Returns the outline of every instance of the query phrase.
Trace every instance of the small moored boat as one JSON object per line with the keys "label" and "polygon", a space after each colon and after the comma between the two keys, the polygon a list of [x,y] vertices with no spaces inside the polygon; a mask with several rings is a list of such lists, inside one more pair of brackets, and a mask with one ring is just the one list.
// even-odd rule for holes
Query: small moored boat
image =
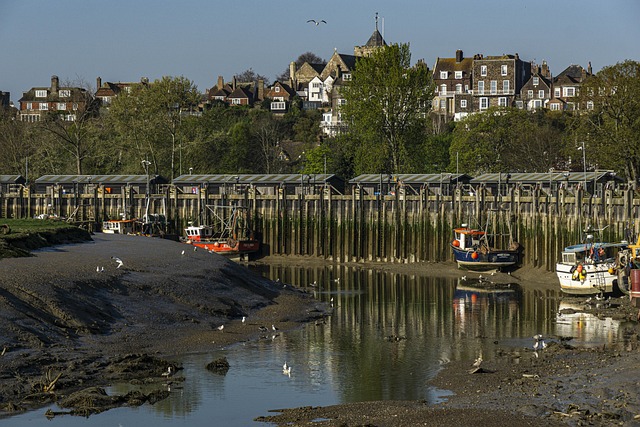
{"label": "small moored boat", "polygon": [[628,242],[624,241],[616,243],[602,242],[595,242],[593,234],[588,234],[584,243],[569,246],[563,249],[561,261],[556,264],[556,271],[560,284],[561,289],[564,293],[574,295],[590,295],[604,293],[612,293],[617,285],[618,273],[618,252],[628,249]]}
{"label": "small moored boat", "polygon": [[485,231],[479,229],[469,228],[466,224],[462,224],[462,227],[454,229],[454,240],[450,243],[454,256],[459,268],[481,271],[495,269],[500,270],[504,268],[514,266],[519,260],[520,246],[517,242],[510,240],[507,250],[494,247],[489,234]]}

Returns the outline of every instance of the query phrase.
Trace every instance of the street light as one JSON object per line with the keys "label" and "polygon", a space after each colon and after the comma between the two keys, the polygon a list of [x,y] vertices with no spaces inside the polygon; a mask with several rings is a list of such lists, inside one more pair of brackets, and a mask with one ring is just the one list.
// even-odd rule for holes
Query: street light
{"label": "street light", "polygon": [[582,150],[583,158],[583,169],[584,177],[583,175],[584,185],[584,190],[586,193],[587,183],[586,164],[586,152],[585,143],[583,140],[581,143],[582,145],[576,149],[581,150]]}

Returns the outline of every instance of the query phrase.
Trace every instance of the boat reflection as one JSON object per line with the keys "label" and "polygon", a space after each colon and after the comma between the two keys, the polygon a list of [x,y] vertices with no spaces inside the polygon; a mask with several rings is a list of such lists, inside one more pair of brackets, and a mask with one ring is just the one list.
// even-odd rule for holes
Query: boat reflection
{"label": "boat reflection", "polygon": [[598,346],[605,344],[612,344],[620,342],[619,338],[621,325],[620,321],[607,317],[601,318],[584,311],[584,302],[573,302],[561,301],[559,305],[556,317],[556,334],[560,336],[573,338],[570,344],[589,347]]}

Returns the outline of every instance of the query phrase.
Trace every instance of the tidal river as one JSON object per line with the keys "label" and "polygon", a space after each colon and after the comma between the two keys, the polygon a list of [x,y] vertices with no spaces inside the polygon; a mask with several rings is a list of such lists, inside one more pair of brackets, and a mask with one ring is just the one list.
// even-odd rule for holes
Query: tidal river
{"label": "tidal river", "polygon": [[[448,391],[435,389],[428,384],[445,365],[454,360],[474,360],[481,352],[485,361],[495,357],[495,343],[531,352],[532,335],[541,334],[547,337],[574,336],[576,344],[596,345],[617,340],[617,327],[615,323],[604,324],[594,319],[557,315],[562,304],[559,291],[525,291],[516,284],[495,285],[477,280],[477,274],[461,278],[427,277],[340,266],[303,267],[299,266],[263,266],[257,272],[276,280],[305,288],[318,299],[332,305],[332,314],[323,322],[312,323],[292,332],[269,331],[261,340],[237,345],[208,354],[187,354],[177,361],[185,368],[178,373],[185,380],[169,385],[170,397],[153,405],[146,404],[137,408],[120,408],[86,418],[63,416],[46,421],[44,408],[3,420],[2,426],[111,426],[115,427],[220,425],[230,426],[268,425],[252,421],[274,409],[304,406],[320,406],[357,401],[423,399],[435,403],[447,398]],[[203,368],[209,361],[225,356],[231,366],[226,375],[213,374]],[[106,391],[113,393],[127,392],[131,386],[115,384]],[[291,371],[288,375],[282,372],[285,361]],[[255,327],[248,318],[246,327]]]}

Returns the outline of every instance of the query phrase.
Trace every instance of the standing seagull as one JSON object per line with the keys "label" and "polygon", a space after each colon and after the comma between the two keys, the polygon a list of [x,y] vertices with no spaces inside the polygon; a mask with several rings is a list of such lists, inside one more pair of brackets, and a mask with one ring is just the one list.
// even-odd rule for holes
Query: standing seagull
{"label": "standing seagull", "polygon": [[318,21],[311,19],[306,22],[308,23],[313,23],[317,26],[319,26],[321,22],[322,23],[326,24],[327,22],[324,20],[320,20]]}
{"label": "standing seagull", "polygon": [[119,267],[123,266],[123,262],[120,258],[112,256],[111,259],[112,259],[118,264],[116,268],[121,268]]}

